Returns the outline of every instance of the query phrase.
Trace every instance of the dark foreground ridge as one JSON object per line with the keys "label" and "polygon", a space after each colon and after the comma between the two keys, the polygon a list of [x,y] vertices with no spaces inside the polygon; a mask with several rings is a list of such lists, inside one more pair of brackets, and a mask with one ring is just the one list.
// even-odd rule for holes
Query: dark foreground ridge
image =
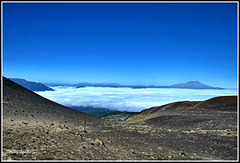
{"label": "dark foreground ridge", "polygon": [[[237,160],[237,109],[235,98],[227,105],[221,105],[221,100],[216,102],[208,101],[214,103],[218,109],[208,109],[209,104],[205,103],[204,105],[199,102],[195,105],[202,105],[202,110],[188,107],[194,104],[187,102],[179,107],[179,103],[171,104],[172,107],[162,109],[162,114],[157,111],[154,113],[159,114],[154,118],[147,118],[141,121],[131,121],[132,117],[125,123],[120,123],[108,121],[65,107],[40,96],[26,89],[3,77],[3,124],[2,129],[3,133],[2,146],[2,160],[170,160]],[[140,116],[153,115],[145,110],[135,117]],[[187,119],[190,123],[185,123]]]}

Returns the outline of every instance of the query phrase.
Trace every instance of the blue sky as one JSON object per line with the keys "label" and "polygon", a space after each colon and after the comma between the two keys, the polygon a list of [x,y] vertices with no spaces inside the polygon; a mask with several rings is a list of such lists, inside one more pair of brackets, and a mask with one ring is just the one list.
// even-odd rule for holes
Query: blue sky
{"label": "blue sky", "polygon": [[123,84],[144,84],[167,85],[194,80],[213,86],[232,88],[237,88],[237,60],[238,56],[237,49],[237,3],[131,3],[49,3],[3,3],[3,75],[7,77],[17,77],[32,81],[47,82],[66,82],[70,83],[87,82],[111,82]]}

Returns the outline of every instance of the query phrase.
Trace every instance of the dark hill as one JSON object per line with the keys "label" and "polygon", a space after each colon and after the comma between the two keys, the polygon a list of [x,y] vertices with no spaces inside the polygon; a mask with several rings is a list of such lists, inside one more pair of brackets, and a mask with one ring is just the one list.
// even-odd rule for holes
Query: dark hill
{"label": "dark hill", "polygon": [[9,79],[18,84],[32,91],[53,91],[53,89],[48,87],[41,83],[29,81],[24,80],[26,79],[13,78],[9,78]]}
{"label": "dark hill", "polygon": [[[53,159],[57,160],[62,159],[66,160],[77,159],[81,160],[84,159],[116,159],[121,156],[121,152],[117,154],[106,149],[107,143],[104,147],[103,144],[102,137],[100,138],[97,133],[104,130],[103,126],[109,124],[101,119],[66,107],[42,97],[36,94],[4,77],[3,78],[3,149],[3,159],[30,160],[35,159],[40,160],[45,159],[43,160]],[[26,152],[30,151],[30,154],[18,154],[21,150]]]}
{"label": "dark hill", "polygon": [[[162,127],[166,125],[169,128],[175,128],[182,127],[190,129],[193,129],[198,126],[202,126],[205,129],[210,128],[209,121],[217,127],[217,128],[222,129],[228,127],[231,123],[231,126],[236,126],[237,96],[223,96],[219,97],[212,98],[204,101],[183,101],[170,103],[162,106],[154,107],[147,109],[143,110],[138,114],[130,116],[126,121],[128,123],[142,123],[150,125],[160,126]],[[233,117],[235,118],[228,118]]]}
{"label": "dark hill", "polygon": [[199,108],[211,110],[225,111],[228,112],[237,112],[237,96],[219,96],[221,97],[216,97],[209,99],[205,101],[200,102],[196,107]]}
{"label": "dark hill", "polygon": [[143,115],[148,115],[158,113],[169,113],[173,114],[179,111],[183,111],[194,110],[194,111],[199,110],[204,110],[215,111],[219,110],[224,111],[230,111],[237,112],[237,96],[218,96],[220,97],[216,97],[203,101],[185,101],[175,102],[171,103],[156,107],[150,107],[152,108],[142,110],[140,114]]}
{"label": "dark hill", "polygon": [[23,112],[26,114],[34,113],[35,115],[32,117],[39,118],[44,121],[50,121],[54,120],[58,121],[62,123],[66,123],[65,122],[61,122],[62,116],[64,116],[64,118],[69,120],[68,124],[69,123],[71,122],[74,124],[82,122],[80,120],[86,121],[85,120],[89,119],[94,122],[99,119],[92,116],[86,114],[64,106],[49,100],[19,85],[4,77],[3,78],[4,88],[3,92],[4,98],[4,105],[6,106],[4,110],[4,113],[9,113],[16,112],[15,116],[17,116],[19,112]]}

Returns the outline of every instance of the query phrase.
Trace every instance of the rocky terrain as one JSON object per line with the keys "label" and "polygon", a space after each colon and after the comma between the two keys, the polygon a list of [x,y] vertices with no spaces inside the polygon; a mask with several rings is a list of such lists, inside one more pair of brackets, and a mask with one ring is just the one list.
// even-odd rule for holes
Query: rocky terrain
{"label": "rocky terrain", "polygon": [[3,82],[2,137],[2,160],[237,160],[237,96],[225,97],[219,97],[205,101],[188,102],[190,101],[172,103],[158,107],[147,109],[138,114],[130,116],[124,123],[109,121],[86,114],[73,109],[68,108],[44,98],[13,82],[3,77]]}

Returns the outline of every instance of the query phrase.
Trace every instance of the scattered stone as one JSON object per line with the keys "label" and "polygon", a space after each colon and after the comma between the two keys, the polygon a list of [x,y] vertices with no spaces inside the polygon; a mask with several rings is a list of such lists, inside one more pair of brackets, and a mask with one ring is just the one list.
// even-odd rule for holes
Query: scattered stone
{"label": "scattered stone", "polygon": [[7,135],[11,133],[10,132],[6,132]]}
{"label": "scattered stone", "polygon": [[78,146],[83,149],[87,148],[86,147],[82,145]]}
{"label": "scattered stone", "polygon": [[185,156],[187,155],[183,152],[181,152],[180,154],[181,156]]}
{"label": "scattered stone", "polygon": [[96,139],[95,142],[95,144],[99,146],[104,145],[104,142],[102,140],[98,139]]}

